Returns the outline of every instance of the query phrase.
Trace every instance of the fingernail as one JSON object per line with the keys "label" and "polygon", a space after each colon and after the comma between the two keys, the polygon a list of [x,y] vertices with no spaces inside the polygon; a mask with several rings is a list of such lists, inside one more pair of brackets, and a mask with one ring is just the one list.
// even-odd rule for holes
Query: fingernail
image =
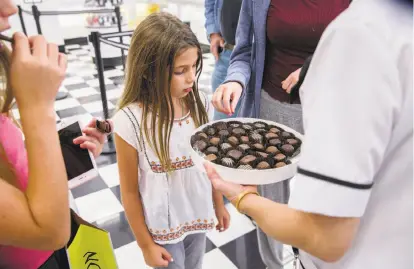
{"label": "fingernail", "polygon": [[224,228],[220,228],[220,231],[224,231]]}
{"label": "fingernail", "polygon": [[171,258],[171,262],[174,262],[174,260],[175,259]]}

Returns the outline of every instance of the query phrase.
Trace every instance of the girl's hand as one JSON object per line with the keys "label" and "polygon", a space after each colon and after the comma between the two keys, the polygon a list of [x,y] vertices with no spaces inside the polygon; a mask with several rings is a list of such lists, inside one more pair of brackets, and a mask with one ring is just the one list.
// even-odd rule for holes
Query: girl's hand
{"label": "girl's hand", "polygon": [[207,172],[207,174],[212,184],[214,189],[220,192],[221,192],[234,206],[237,199],[238,195],[242,192],[246,190],[257,192],[257,186],[244,186],[230,182],[225,181],[221,178],[213,167],[207,161],[204,165]]}
{"label": "girl's hand", "polygon": [[66,56],[58,51],[58,47],[56,44],[48,43],[43,36],[33,36],[28,39],[23,33],[16,33],[14,36],[14,43],[11,62],[10,81],[19,109],[20,110],[34,107],[53,111],[56,94],[65,76],[66,66],[67,65]]}
{"label": "girl's hand", "polygon": [[142,249],[144,258],[147,265],[154,268],[163,267],[168,267],[169,263],[169,262],[173,262],[173,259],[170,253],[164,248],[156,244],[153,244],[150,246]]}
{"label": "girl's hand", "polygon": [[299,81],[299,77],[301,70],[301,68],[298,69],[290,74],[283,82],[282,80],[282,87],[286,92],[290,94],[292,87]]}
{"label": "girl's hand", "polygon": [[[103,146],[106,140],[106,134],[102,133],[95,128],[96,123],[96,119],[94,117],[82,131],[83,135],[74,139],[73,142],[75,144],[80,145],[81,148],[90,150],[96,159],[96,157],[97,157],[101,154]],[[111,126],[113,125],[112,121],[108,120],[110,122]]]}
{"label": "girl's hand", "polygon": [[229,228],[230,222],[230,215],[224,205],[223,205],[215,208],[215,210],[216,218],[218,219],[218,223],[216,226],[216,230],[220,232],[224,232],[225,231]]}

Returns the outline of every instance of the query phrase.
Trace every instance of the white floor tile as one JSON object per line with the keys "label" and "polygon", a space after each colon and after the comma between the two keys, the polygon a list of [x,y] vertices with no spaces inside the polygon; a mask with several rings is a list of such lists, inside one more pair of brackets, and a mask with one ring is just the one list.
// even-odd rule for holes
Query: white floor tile
{"label": "white floor tile", "polygon": [[80,47],[80,45],[78,44],[73,44],[71,45],[65,45],[65,48],[69,50],[70,49],[79,49]]}
{"label": "white floor tile", "polygon": [[86,62],[91,61],[92,61],[92,57],[89,55],[87,56],[79,56],[79,60],[82,61]]}
{"label": "white floor tile", "polygon": [[124,75],[124,72],[121,70],[117,69],[114,69],[110,70],[104,72],[105,77],[111,77],[120,76]]}
{"label": "white floor tile", "polygon": [[110,189],[105,189],[79,198],[78,197],[75,201],[81,217],[89,222],[93,222],[98,220],[123,211],[123,207],[116,197]]}
{"label": "white floor tile", "polygon": [[136,242],[134,242],[127,245],[121,247],[115,250],[115,254],[117,261],[119,269],[134,269],[132,268],[141,269],[151,269],[151,267],[147,266],[145,263],[145,261],[141,250]]}
{"label": "white floor tile", "polygon": [[81,125],[81,129],[82,128],[92,119],[92,115],[88,114],[81,114],[70,117],[67,117],[62,119],[63,122],[72,122],[79,121]]}
{"label": "white floor tile", "polygon": [[254,230],[256,228],[252,223],[246,216],[239,213],[233,205],[227,203],[226,207],[230,213],[231,219],[230,227],[227,231],[220,233],[215,230],[207,234],[207,237],[218,247],[222,246],[231,241],[241,236]]}
{"label": "white floor tile", "polygon": [[[84,104],[83,106],[89,113],[93,113],[101,111],[103,111],[102,104],[102,102],[101,101],[91,102],[93,103]],[[115,107],[112,103],[108,102],[108,108],[109,110],[115,108]]]}
{"label": "white floor tile", "polygon": [[203,269],[237,269],[237,267],[218,249],[214,249],[216,250],[211,251],[206,254],[205,254],[203,262]]}
{"label": "white floor tile", "polygon": [[72,85],[77,84],[84,83],[84,81],[81,77],[75,76],[74,77],[70,77],[65,79],[62,84],[62,85],[66,86],[64,85]]}
{"label": "white floor tile", "polygon": [[106,91],[107,98],[108,100],[118,98],[120,98],[123,92],[123,89],[121,88],[119,89],[117,89]]}
{"label": "white floor tile", "polygon": [[84,88],[76,90],[72,90],[70,93],[72,96],[76,98],[88,96],[100,93],[94,88],[87,87],[89,88]]}
{"label": "white floor tile", "polygon": [[98,170],[101,177],[110,188],[116,186],[120,184],[119,178],[118,167],[116,163],[114,164],[108,165]]}
{"label": "white floor tile", "polygon": [[55,109],[56,111],[63,110],[69,108],[75,107],[80,105],[79,101],[77,99],[71,98],[67,97],[69,98],[62,99],[64,100],[55,101]]}

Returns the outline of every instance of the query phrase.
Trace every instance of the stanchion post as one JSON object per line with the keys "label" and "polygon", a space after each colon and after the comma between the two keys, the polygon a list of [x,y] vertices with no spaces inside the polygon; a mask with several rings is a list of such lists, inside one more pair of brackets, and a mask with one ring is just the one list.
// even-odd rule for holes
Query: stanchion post
{"label": "stanchion post", "polygon": [[26,29],[24,20],[23,15],[23,11],[20,5],[18,5],[18,12],[21,25],[23,32],[27,37],[27,31]]}
{"label": "stanchion post", "polygon": [[[93,45],[95,53],[95,63],[97,68],[100,91],[103,109],[105,119],[108,119],[109,117],[108,105],[107,100],[105,83],[104,76],[104,67],[102,58],[101,54],[100,39],[100,33],[95,31],[90,34],[90,41]],[[108,137],[108,142],[104,145],[103,149],[102,154],[111,154],[115,153],[115,147],[112,136],[110,134]]]}
{"label": "stanchion post", "polygon": [[[118,30],[120,32],[122,32],[122,25],[120,9],[119,5],[115,7],[115,12],[117,20]],[[125,70],[125,54],[123,49],[121,49],[122,64],[123,66],[124,72]],[[121,35],[120,39],[120,43],[123,44],[123,38]]]}
{"label": "stanchion post", "polygon": [[40,22],[40,13],[36,5],[32,5],[32,11],[35,21],[37,29],[38,34],[41,35],[42,33]]}

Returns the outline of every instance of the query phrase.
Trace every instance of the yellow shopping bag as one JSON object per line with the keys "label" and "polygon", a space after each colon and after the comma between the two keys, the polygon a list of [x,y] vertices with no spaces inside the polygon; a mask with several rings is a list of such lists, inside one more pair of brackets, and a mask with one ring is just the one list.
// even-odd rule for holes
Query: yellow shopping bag
{"label": "yellow shopping bag", "polygon": [[118,269],[112,243],[109,233],[107,231],[98,228],[85,221],[76,215],[76,222],[80,225],[73,240],[67,248],[68,259],[71,269]]}

